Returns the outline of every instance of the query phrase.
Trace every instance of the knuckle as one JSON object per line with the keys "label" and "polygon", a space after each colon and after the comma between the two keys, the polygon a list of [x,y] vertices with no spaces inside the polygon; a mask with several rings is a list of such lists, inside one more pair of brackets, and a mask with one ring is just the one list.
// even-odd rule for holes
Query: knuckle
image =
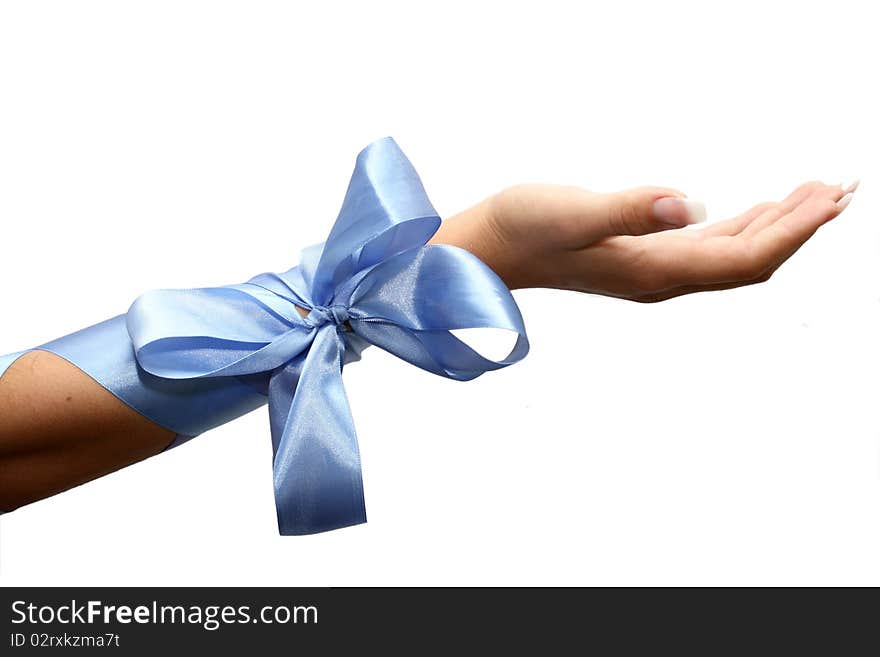
{"label": "knuckle", "polygon": [[612,228],[618,234],[626,235],[627,234],[635,234],[639,232],[639,212],[632,202],[625,200],[617,205],[615,210],[612,214]]}
{"label": "knuckle", "polygon": [[821,208],[824,214],[836,214],[839,209],[837,202],[831,199],[826,198],[821,200]]}

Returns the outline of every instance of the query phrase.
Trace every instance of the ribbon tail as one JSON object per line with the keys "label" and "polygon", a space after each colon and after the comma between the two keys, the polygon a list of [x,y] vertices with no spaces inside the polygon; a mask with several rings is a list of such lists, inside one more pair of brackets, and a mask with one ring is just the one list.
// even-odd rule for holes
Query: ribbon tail
{"label": "ribbon tail", "polygon": [[342,380],[342,360],[345,344],[333,325],[326,325],[319,330],[307,354],[298,357],[272,375],[269,388],[269,405],[274,451],[274,486],[279,529],[281,535],[306,535],[367,522],[359,452],[354,424]]}

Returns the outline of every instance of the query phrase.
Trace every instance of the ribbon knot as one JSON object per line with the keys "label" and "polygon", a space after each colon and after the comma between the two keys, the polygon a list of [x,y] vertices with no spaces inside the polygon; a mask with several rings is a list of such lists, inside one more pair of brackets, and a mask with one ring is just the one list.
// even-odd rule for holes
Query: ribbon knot
{"label": "ribbon knot", "polygon": [[[326,242],[304,250],[299,265],[284,273],[263,273],[244,284],[193,290],[156,290],[138,297],[125,317],[139,367],[156,376],[177,379],[212,377],[256,377],[266,383],[273,448],[274,490],[281,534],[309,534],[366,522],[360,459],[354,425],[342,381],[343,365],[359,358],[362,349],[373,344],[429,372],[462,381],[517,362],[527,355],[528,343],[521,315],[506,285],[478,258],[457,247],[426,244],[441,223],[414,169],[395,142],[388,137],[369,146],[359,155],[342,207]],[[518,336],[512,351],[503,361],[488,360],[456,337],[453,330],[475,328],[505,328]],[[303,319],[295,306],[311,310]]]}
{"label": "ribbon knot", "polygon": [[338,304],[327,306],[318,306],[312,307],[309,313],[306,317],[306,322],[310,323],[317,328],[323,325],[330,323],[336,325],[338,331],[347,331],[346,323],[349,321],[349,310],[345,305]]}

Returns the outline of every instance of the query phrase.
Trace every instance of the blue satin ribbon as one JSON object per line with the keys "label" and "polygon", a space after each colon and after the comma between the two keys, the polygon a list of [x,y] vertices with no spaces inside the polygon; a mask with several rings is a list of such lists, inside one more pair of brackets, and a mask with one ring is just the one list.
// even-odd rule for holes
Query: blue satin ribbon
{"label": "blue satin ribbon", "polygon": [[[474,255],[453,246],[425,245],[441,224],[415,170],[394,141],[387,137],[368,146],[358,157],[343,206],[326,242],[303,251],[300,265],[282,274],[262,274],[243,284],[192,290],[156,290],[137,298],[128,313],[40,347],[68,359],[125,402],[158,424],[177,432],[179,442],[268,402],[274,453],[274,486],[279,527],[281,534],[310,534],[366,522],[360,459],[354,425],[342,381],[342,365],[358,359],[364,347],[374,344],[427,371],[461,381],[520,361],[528,353],[528,342],[518,306],[502,281]],[[477,328],[505,329],[516,333],[516,342],[507,359],[489,361],[458,338],[451,331]],[[0,359],[0,374],[19,356],[22,352]],[[302,318],[296,307],[309,311]]]}
{"label": "blue satin ribbon", "polygon": [[[269,373],[269,412],[274,451],[274,486],[279,527],[282,534],[311,534],[366,522],[360,458],[353,421],[342,381],[342,367],[371,343],[425,370],[456,380],[468,380],[519,361],[529,352],[523,319],[510,292],[498,276],[475,256],[457,247],[426,244],[440,225],[440,219],[429,201],[417,173],[392,138],[372,143],[359,156],[341,211],[325,244],[304,250],[300,265],[282,274],[262,274],[241,285],[193,290],[157,290],[138,297],[125,318],[139,366],[151,374],[168,379],[237,377]],[[508,357],[500,361],[487,360],[450,331],[477,328],[507,329],[518,336]],[[302,318],[296,306],[310,311]]]}

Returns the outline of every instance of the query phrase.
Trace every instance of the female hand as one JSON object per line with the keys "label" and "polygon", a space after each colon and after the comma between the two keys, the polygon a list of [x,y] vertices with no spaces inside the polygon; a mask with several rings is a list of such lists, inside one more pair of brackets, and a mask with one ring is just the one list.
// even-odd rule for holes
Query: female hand
{"label": "female hand", "polygon": [[696,230],[677,230],[706,218],[702,205],[686,199],[682,193],[672,189],[648,187],[609,194],[594,193],[579,188],[549,185],[517,185],[444,222],[432,242],[453,244],[471,251],[496,271],[510,288],[545,287],[576,290],[646,302],[658,301],[693,292],[731,288],[766,281],[821,225],[837,216],[847,206],[858,183],[845,188],[812,181],[801,186],[781,202],[761,203],[740,216]]}

